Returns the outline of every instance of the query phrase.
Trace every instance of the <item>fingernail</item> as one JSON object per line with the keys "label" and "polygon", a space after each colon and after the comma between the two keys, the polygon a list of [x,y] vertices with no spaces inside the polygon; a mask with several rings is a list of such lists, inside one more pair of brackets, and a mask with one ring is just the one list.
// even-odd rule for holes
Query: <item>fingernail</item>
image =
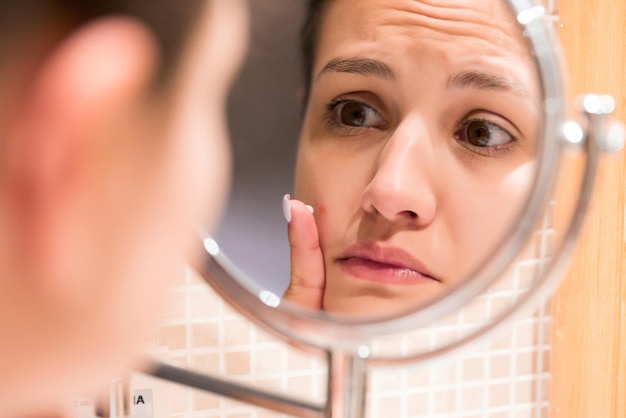
{"label": "fingernail", "polygon": [[283,197],[282,208],[284,217],[288,224],[291,220],[291,211],[290,196],[291,195],[287,194]]}
{"label": "fingernail", "polygon": [[312,215],[314,212],[314,208],[310,205],[306,205],[306,207]]}

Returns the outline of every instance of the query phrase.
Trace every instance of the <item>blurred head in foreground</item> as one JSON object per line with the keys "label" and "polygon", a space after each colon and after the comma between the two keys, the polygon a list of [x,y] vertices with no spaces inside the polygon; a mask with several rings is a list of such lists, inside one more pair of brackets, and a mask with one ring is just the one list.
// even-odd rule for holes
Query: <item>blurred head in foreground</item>
{"label": "blurred head in foreground", "polygon": [[230,159],[224,111],[227,93],[243,57],[246,34],[246,13],[243,1],[159,1],[28,0],[0,5],[0,171],[0,337],[0,416],[26,416],[40,414],[69,397],[96,389],[125,369],[138,366],[137,354],[154,332],[169,283],[180,275],[198,226],[210,229],[217,220],[228,189]]}

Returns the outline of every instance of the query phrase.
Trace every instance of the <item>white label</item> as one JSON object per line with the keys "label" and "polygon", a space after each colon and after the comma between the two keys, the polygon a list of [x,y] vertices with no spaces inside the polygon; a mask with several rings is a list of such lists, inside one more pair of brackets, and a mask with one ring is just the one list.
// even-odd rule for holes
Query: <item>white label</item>
{"label": "white label", "polygon": [[[134,390],[131,401],[131,418],[153,418],[153,393],[152,389],[144,389],[140,390]],[[74,401],[74,411],[77,418],[97,418],[95,411],[95,406],[94,401],[88,398],[79,398]]]}
{"label": "white label", "polygon": [[132,404],[131,409],[133,418],[153,418],[153,393],[151,389],[134,390],[133,393]]}

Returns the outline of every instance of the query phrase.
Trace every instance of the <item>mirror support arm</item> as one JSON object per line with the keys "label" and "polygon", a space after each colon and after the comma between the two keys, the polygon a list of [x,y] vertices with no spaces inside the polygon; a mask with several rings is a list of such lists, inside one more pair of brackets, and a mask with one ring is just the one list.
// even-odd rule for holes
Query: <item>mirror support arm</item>
{"label": "mirror support arm", "polygon": [[327,406],[316,403],[257,389],[253,387],[206,374],[202,374],[162,363],[156,363],[150,370],[145,372],[155,377],[201,390],[206,391],[238,401],[282,413],[305,418],[321,418],[327,416]]}
{"label": "mirror support arm", "polygon": [[146,373],[158,378],[208,392],[242,402],[282,413],[305,418],[361,418],[365,416],[365,405],[367,373],[366,359],[356,354],[341,352],[328,352],[328,400],[326,405],[310,402],[292,397],[258,389],[250,386],[203,373],[198,373],[177,367],[157,362]]}

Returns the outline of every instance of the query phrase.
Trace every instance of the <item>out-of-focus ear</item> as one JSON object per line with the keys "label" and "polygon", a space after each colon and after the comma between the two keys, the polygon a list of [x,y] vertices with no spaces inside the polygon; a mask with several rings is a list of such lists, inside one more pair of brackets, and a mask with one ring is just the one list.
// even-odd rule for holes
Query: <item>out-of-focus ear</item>
{"label": "out-of-focus ear", "polygon": [[35,77],[19,99],[7,133],[4,160],[8,194],[9,215],[13,218],[12,227],[15,249],[22,256],[40,258],[55,244],[55,231],[62,231],[62,226],[56,225],[67,201],[88,186],[83,177],[95,141],[102,137],[97,130],[102,130],[111,114],[135,100],[151,80],[157,56],[155,38],[142,23],[125,17],[108,17],[90,23],[78,29],[67,37],[54,49],[36,72]]}

